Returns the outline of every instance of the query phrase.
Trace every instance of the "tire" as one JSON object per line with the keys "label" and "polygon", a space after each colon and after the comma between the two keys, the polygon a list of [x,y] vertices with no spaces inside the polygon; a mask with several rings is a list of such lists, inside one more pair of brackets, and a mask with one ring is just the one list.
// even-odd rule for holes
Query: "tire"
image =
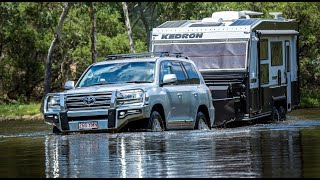
{"label": "tire", "polygon": [[286,111],[283,106],[280,106],[279,109],[280,120],[283,121],[287,120],[286,119]]}
{"label": "tire", "polygon": [[208,122],[206,117],[202,112],[198,112],[196,118],[196,122],[195,129],[200,130],[210,130],[210,129],[207,122]]}
{"label": "tire", "polygon": [[273,122],[279,121],[280,119],[280,115],[278,110],[274,105],[273,109],[271,119]]}
{"label": "tire", "polygon": [[152,131],[153,132],[159,132],[164,131],[164,129],[163,120],[161,116],[157,111],[153,111],[150,116],[149,118],[148,125],[148,129]]}
{"label": "tire", "polygon": [[62,132],[55,126],[53,126],[53,128],[52,132],[57,135],[62,134]]}

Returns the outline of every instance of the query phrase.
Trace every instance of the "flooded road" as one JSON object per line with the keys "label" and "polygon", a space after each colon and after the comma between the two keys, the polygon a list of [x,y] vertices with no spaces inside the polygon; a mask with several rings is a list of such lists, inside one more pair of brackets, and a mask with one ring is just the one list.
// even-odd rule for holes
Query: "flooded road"
{"label": "flooded road", "polygon": [[192,130],[157,132],[130,132],[110,134],[106,133],[88,134],[53,135],[51,131],[51,126],[39,121],[16,121],[0,122],[0,177],[17,177],[72,178],[76,177],[83,178],[105,177],[118,178],[154,177],[159,178],[190,178],[194,177],[215,178],[240,178],[253,177],[257,178],[272,177],[290,177],[294,178],[305,177],[320,177],[320,117],[315,119],[303,119],[295,117],[289,117],[287,121],[274,123],[258,124],[233,128],[217,129],[205,131]]}

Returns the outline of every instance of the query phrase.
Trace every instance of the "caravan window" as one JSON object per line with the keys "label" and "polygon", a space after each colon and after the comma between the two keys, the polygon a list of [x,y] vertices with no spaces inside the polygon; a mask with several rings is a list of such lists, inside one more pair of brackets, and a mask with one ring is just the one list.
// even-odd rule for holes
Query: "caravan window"
{"label": "caravan window", "polygon": [[206,70],[207,69],[244,69],[246,66],[246,57],[247,41],[241,41],[239,42],[214,42],[204,43],[177,43],[159,44],[155,44],[153,51],[156,52],[160,52],[183,53],[183,55],[190,57],[191,60],[194,61],[198,69]]}
{"label": "caravan window", "polygon": [[278,41],[276,42],[271,42],[271,64],[272,66],[276,66],[283,65],[283,60],[282,45],[282,41]]}
{"label": "caravan window", "polygon": [[261,39],[260,42],[260,60],[267,60],[268,58],[268,39]]}

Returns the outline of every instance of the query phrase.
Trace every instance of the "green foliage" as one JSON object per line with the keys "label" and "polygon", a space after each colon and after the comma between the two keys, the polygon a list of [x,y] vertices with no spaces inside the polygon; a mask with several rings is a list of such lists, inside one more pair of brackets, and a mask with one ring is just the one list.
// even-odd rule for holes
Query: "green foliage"
{"label": "green foliage", "polygon": [[[167,21],[188,19],[196,20],[211,16],[214,11],[230,11],[249,10],[263,12],[264,14],[257,17],[272,18],[269,12],[283,12],[283,17],[298,20],[300,31],[299,53],[301,77],[302,95],[301,101],[303,105],[319,106],[319,101],[320,67],[320,56],[319,52],[320,42],[320,33],[319,29],[320,21],[320,3],[316,2],[141,2],[138,7],[138,2],[128,2],[129,13],[133,34],[133,38],[136,52],[147,52],[147,35],[153,28]],[[48,51],[53,39],[63,7],[63,2],[0,2],[0,102],[9,102],[13,100],[23,102],[28,102],[41,99],[43,95],[43,85],[46,59]],[[52,91],[61,91],[66,80],[77,80],[85,69],[91,64],[91,49],[89,9],[88,2],[74,2],[64,23],[61,39],[53,54],[52,75]],[[109,54],[128,53],[130,48],[123,13],[121,2],[95,2],[97,33],[97,43],[98,61],[103,61]],[[139,7],[143,8],[144,23],[140,15]]]}
{"label": "green foliage", "polygon": [[301,92],[301,107],[304,108],[316,107],[320,107],[320,89],[309,89],[303,88]]}
{"label": "green foliage", "polygon": [[24,115],[31,115],[29,116],[35,115],[40,113],[39,109],[40,109],[41,104],[39,103],[32,103],[26,104],[14,103],[12,104],[0,104],[0,117],[14,117],[18,116],[20,117]]}

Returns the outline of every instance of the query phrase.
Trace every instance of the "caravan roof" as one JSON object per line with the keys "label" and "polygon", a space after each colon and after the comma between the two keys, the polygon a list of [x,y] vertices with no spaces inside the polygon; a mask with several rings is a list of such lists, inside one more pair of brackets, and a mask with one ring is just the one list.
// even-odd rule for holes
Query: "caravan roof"
{"label": "caravan roof", "polygon": [[[296,21],[292,19],[286,19],[278,16],[283,13],[276,12],[268,13],[275,16],[269,19],[263,18],[251,18],[250,15],[259,15],[264,14],[260,12],[248,11],[222,11],[220,12],[214,12],[211,17],[205,18],[201,20],[182,20],[168,21],[160,25],[152,31],[160,33],[176,31],[177,32],[208,31],[206,30],[213,31],[252,31],[256,29],[272,29],[272,26],[268,25],[267,26],[263,25],[260,28],[261,24],[275,23],[280,24],[284,25],[277,26],[277,30],[282,29],[292,29],[292,27],[286,27]],[[198,29],[201,28],[201,30]]]}

